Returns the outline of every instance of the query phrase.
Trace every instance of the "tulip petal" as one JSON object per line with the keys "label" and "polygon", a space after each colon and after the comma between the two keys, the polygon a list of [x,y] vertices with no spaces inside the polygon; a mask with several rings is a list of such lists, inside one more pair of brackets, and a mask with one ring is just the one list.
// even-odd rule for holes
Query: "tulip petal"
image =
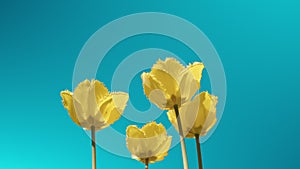
{"label": "tulip petal", "polygon": [[217,121],[216,116],[216,111],[217,97],[209,94],[208,92],[201,92],[201,93],[196,96],[195,96],[194,100],[198,100],[196,101],[200,103],[199,104],[197,111],[194,111],[198,114],[197,115],[195,122],[194,121],[193,126],[190,131],[190,134],[199,134],[200,136],[204,136],[213,126],[216,122]]}
{"label": "tulip petal", "polygon": [[[159,152],[157,152],[155,162],[158,161],[160,161],[164,159],[164,157],[168,155],[168,151],[170,148],[172,140],[172,137],[170,136],[168,136],[166,140],[160,145],[158,149],[159,149]],[[151,160],[150,163],[153,163]]]}
{"label": "tulip petal", "polygon": [[184,69],[184,66],[177,61],[176,59],[172,58],[166,58],[165,61],[163,61],[159,59],[156,64],[154,64],[152,68],[155,69],[162,70],[169,74],[179,83],[179,78],[181,71],[185,70]]}
{"label": "tulip petal", "polygon": [[176,129],[178,132],[178,127],[176,115],[174,110],[169,110],[167,113],[168,118],[169,120]]}
{"label": "tulip petal", "polygon": [[86,123],[88,122],[86,122],[89,116],[89,114],[88,114],[83,111],[83,107],[81,105],[76,99],[76,98],[73,97],[74,108],[76,113],[76,116],[80,123],[83,128],[91,127]]}
{"label": "tulip petal", "polygon": [[158,81],[152,75],[148,73],[143,73],[141,76],[143,83],[144,92],[148,99],[153,103],[159,107],[159,108],[164,109],[166,108],[167,101],[166,90],[162,84]]}
{"label": "tulip petal", "polygon": [[176,81],[176,77],[172,77],[171,74],[168,73],[163,70],[153,68],[150,73],[150,75],[154,77],[157,81],[159,81],[161,86],[165,89],[166,95],[170,97],[169,98],[173,95],[176,96],[180,96],[179,88],[179,82]]}
{"label": "tulip petal", "polygon": [[207,118],[202,130],[201,131],[200,136],[205,136],[214,125],[216,124],[217,120],[216,115],[210,114],[209,115]]}
{"label": "tulip petal", "polygon": [[100,113],[102,117],[105,121],[106,125],[109,125],[113,123],[120,118],[126,106],[129,97],[127,93],[119,92],[115,92],[117,93],[112,93],[100,101]]}
{"label": "tulip petal", "polygon": [[144,132],[146,138],[147,136],[148,138],[151,137],[157,136],[162,134],[166,135],[166,130],[162,124],[158,124],[155,122],[150,122],[152,123],[147,123],[147,124],[143,126],[141,130]]}
{"label": "tulip petal", "polygon": [[[137,126],[133,125],[129,125],[126,130],[126,134],[127,138],[126,139],[126,143],[128,150],[132,153],[133,157],[135,156],[139,157],[142,156],[138,153],[141,153],[146,147],[145,143],[143,142],[144,136],[144,132],[140,130]],[[138,159],[137,157],[136,159]]]}
{"label": "tulip petal", "polygon": [[195,81],[193,74],[187,69],[186,69],[182,72],[181,76],[180,87],[181,100],[181,104],[183,104],[191,99],[195,94],[198,90],[198,84],[196,79]]}
{"label": "tulip petal", "polygon": [[[192,132],[192,136],[193,138],[195,134],[200,134],[204,123],[206,118],[206,115],[203,110],[203,105],[202,103],[203,99],[201,98],[201,94],[199,94],[195,96],[193,101],[195,101],[195,105],[197,102],[198,106],[196,107],[195,107],[192,113],[197,116],[194,117],[194,119],[195,119],[192,124],[192,126],[190,132],[191,134]],[[186,113],[188,113],[187,111]]]}
{"label": "tulip petal", "polygon": [[81,105],[82,111],[92,117],[96,116],[97,113],[99,109],[97,103],[96,95],[95,90],[95,82],[93,79],[91,82],[88,80],[84,80],[86,81],[81,82],[76,88],[73,96],[75,100]]}
{"label": "tulip petal", "polygon": [[92,83],[94,83],[95,91],[95,95],[97,100],[97,104],[99,105],[102,99],[108,95],[109,93],[108,89],[107,89],[103,83],[97,80],[92,80]]}
{"label": "tulip petal", "polygon": [[138,127],[134,125],[131,125],[127,127],[126,132],[126,136],[132,138],[144,138],[144,132],[138,128]]}
{"label": "tulip petal", "polygon": [[202,129],[200,135],[202,136],[206,135],[206,134],[214,125],[217,121],[216,116],[216,107],[218,100],[219,99],[215,96],[211,95],[207,92],[202,92],[201,94],[200,92],[201,98],[204,101],[202,102],[201,102],[203,109],[200,110],[202,110],[205,117],[206,117],[204,122],[202,126]]}
{"label": "tulip petal", "polygon": [[195,80],[197,80],[198,84],[198,89],[200,89],[200,83],[202,76],[202,72],[204,68],[204,64],[199,62],[194,62],[193,64],[189,64],[187,68],[193,75]]}
{"label": "tulip petal", "polygon": [[69,115],[73,121],[74,122],[78,125],[80,126],[80,123],[77,118],[76,113],[74,106],[73,99],[73,95],[70,91],[66,90],[64,92],[63,90],[60,94],[63,100],[62,101],[64,108],[68,110]]}
{"label": "tulip petal", "polygon": [[163,141],[166,137],[167,133],[165,127],[161,124],[162,123],[158,124],[155,122],[150,122],[143,126],[141,130],[143,131],[145,135],[145,139],[144,140],[146,143],[148,152],[151,152],[146,155],[150,156],[154,156],[158,153],[160,144],[157,143],[163,142]]}

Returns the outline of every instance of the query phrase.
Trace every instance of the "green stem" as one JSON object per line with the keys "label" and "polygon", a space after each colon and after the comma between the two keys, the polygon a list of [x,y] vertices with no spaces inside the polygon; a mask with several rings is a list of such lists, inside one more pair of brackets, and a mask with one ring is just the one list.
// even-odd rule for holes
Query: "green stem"
{"label": "green stem", "polygon": [[199,134],[196,134],[195,137],[197,150],[198,162],[199,169],[203,169],[202,159],[201,150],[200,142],[200,138]]}
{"label": "green stem", "polygon": [[186,147],[183,134],[182,126],[179,112],[178,105],[174,105],[174,109],[176,114],[177,121],[179,133],[180,134],[180,138],[182,153],[183,163],[184,169],[188,169],[188,162],[186,150]]}

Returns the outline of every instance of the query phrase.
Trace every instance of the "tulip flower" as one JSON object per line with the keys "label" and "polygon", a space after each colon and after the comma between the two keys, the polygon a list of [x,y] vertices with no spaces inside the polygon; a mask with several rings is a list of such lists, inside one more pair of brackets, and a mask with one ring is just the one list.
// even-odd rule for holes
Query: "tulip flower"
{"label": "tulip flower", "polygon": [[164,61],[158,60],[158,62],[154,65],[149,73],[144,72],[141,76],[143,82],[144,92],[147,97],[152,102],[157,105],[160,109],[167,110],[174,109],[174,105],[180,107],[180,106],[190,100],[200,88],[200,80],[202,76],[202,70],[204,69],[204,65],[199,62],[195,62],[185,67],[173,58],[168,58]]}
{"label": "tulip flower", "polygon": [[164,61],[159,60],[156,64],[155,63],[148,74],[144,72],[141,76],[143,83],[144,92],[148,99],[156,105],[161,109],[166,110],[174,110],[176,114],[176,117],[180,136],[184,169],[188,169],[188,164],[184,139],[179,113],[179,108],[190,100],[200,88],[200,82],[202,75],[202,70],[204,69],[204,65],[200,62],[196,62],[185,67],[173,58],[168,58]]}
{"label": "tulip flower", "polygon": [[78,85],[73,93],[67,90],[61,92],[62,101],[63,105],[68,111],[69,115],[74,123],[86,130],[91,130],[92,140],[92,168],[96,169],[96,157],[95,132],[105,128],[112,124],[120,118],[126,106],[129,97],[127,93],[120,92],[110,93],[103,83],[102,83],[97,80],[85,80]]}
{"label": "tulip flower", "polygon": [[126,136],[127,147],[130,152],[131,152],[132,156],[132,158],[137,160],[145,164],[145,168],[148,169],[149,162],[150,163],[155,163],[155,162],[163,160],[165,156],[167,156],[169,148],[170,148],[172,138],[171,136],[167,136],[167,133],[165,128],[162,124],[158,124],[155,122],[151,122],[144,125],[140,130],[137,126],[133,125],[128,126],[126,130]]}
{"label": "tulip flower", "polygon": [[[202,169],[202,163],[200,145],[200,136],[205,136],[212,127],[213,127],[217,120],[216,115],[216,107],[218,100],[216,96],[211,95],[207,92],[201,92],[199,95],[195,96],[195,98],[191,101],[179,108],[182,125],[182,129],[186,138],[195,138],[196,140],[197,151],[198,155],[199,169]],[[179,131],[177,122],[176,117],[176,113],[174,110],[170,110],[167,114],[169,119],[175,128]]]}

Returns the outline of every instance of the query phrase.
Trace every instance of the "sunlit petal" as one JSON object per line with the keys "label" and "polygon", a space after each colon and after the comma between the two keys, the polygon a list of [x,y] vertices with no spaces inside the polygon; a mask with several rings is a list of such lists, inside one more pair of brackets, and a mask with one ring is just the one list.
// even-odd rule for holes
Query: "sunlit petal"
{"label": "sunlit petal", "polygon": [[200,83],[202,76],[202,72],[204,68],[204,64],[200,62],[194,62],[193,64],[189,64],[187,68],[193,75],[195,80],[197,80],[198,84],[197,82],[198,86],[198,89],[200,89]]}
{"label": "sunlit petal", "polygon": [[179,78],[180,74],[184,69],[184,66],[181,64],[176,59],[172,58],[166,58],[165,61],[163,61],[159,59],[156,64],[154,64],[152,68],[155,69],[162,70],[171,75],[171,77],[172,77],[179,82]]}
{"label": "sunlit petal", "polygon": [[146,138],[147,136],[148,138],[163,134],[165,135],[166,134],[166,130],[162,124],[157,124],[154,122],[150,122],[143,126],[141,130],[144,132]]}
{"label": "sunlit petal", "polygon": [[79,120],[77,118],[74,106],[72,93],[70,91],[66,90],[64,92],[63,90],[60,94],[63,100],[63,102],[62,100],[64,106],[68,111],[69,115],[73,121],[74,122],[78,125],[80,125]]}
{"label": "sunlit petal", "polygon": [[168,73],[163,70],[153,68],[150,73],[150,75],[154,77],[156,80],[156,81],[160,82],[160,84],[163,88],[166,93],[164,94],[169,98],[173,95],[178,95],[179,93],[179,82],[176,81],[176,77],[172,77],[171,74]]}
{"label": "sunlit petal", "polygon": [[75,99],[79,102],[81,106],[83,111],[91,116],[95,116],[97,113],[99,109],[97,105],[96,97],[95,92],[95,85],[94,81],[84,80],[86,81],[81,82],[76,88],[73,95],[74,99]]}
{"label": "sunlit petal", "polygon": [[108,90],[103,83],[97,80],[92,80],[91,84],[92,83],[93,83],[95,88],[95,94],[97,102],[98,106],[99,105],[101,100],[109,94],[109,91]]}
{"label": "sunlit petal", "polygon": [[198,87],[197,80],[195,80],[193,74],[187,69],[184,70],[181,75],[180,88],[181,100],[181,104],[183,104],[191,99],[195,94],[198,90]]}
{"label": "sunlit petal", "polygon": [[143,83],[144,92],[147,97],[152,103],[156,104],[159,108],[164,109],[166,108],[167,101],[166,90],[160,82],[155,79],[155,77],[154,77],[148,73],[143,73],[141,76]]}
{"label": "sunlit petal", "polygon": [[[160,161],[164,159],[164,157],[168,155],[168,151],[170,148],[172,140],[172,137],[170,136],[164,141],[165,142],[158,147],[158,151],[156,157],[158,157],[154,160],[156,161]],[[151,160],[150,162],[152,162]]]}
{"label": "sunlit petal", "polygon": [[[199,112],[198,116],[200,116],[201,113],[205,118],[205,120],[201,126],[202,126],[201,132],[200,135],[203,136],[212,128],[217,121],[216,116],[216,107],[218,100],[219,99],[215,96],[211,95],[207,92],[202,92],[201,94],[200,92],[201,100],[203,101],[199,102],[202,104],[199,110]],[[201,117],[197,117],[197,119],[199,118]],[[199,130],[198,133],[200,132]]]}
{"label": "sunlit petal", "polygon": [[123,92],[115,92],[117,93],[112,93],[100,101],[100,113],[101,115],[105,120],[106,125],[109,125],[113,123],[120,118],[126,106],[127,102],[129,98],[128,94]]}

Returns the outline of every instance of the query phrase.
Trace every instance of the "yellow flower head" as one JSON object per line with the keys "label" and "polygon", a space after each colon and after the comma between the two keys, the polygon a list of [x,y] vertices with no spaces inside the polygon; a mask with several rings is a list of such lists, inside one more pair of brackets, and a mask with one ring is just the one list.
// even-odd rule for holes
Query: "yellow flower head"
{"label": "yellow flower head", "polygon": [[152,102],[162,109],[167,110],[173,109],[174,105],[180,106],[191,99],[194,94],[200,89],[200,80],[202,76],[202,70],[204,69],[204,65],[200,62],[196,62],[185,67],[173,58],[168,58],[164,61],[160,60],[154,65],[149,73],[144,72],[141,76],[143,83],[144,92],[151,102]]}
{"label": "yellow flower head", "polygon": [[[211,95],[207,92],[201,92],[199,95],[195,96],[195,98],[191,101],[187,103],[180,108],[179,109],[181,122],[182,122],[183,133],[185,137],[189,138],[193,138],[197,135],[201,136],[205,136],[208,131],[213,127],[217,120],[216,115],[216,108],[217,102],[218,100],[216,96]],[[178,131],[176,116],[174,109],[167,112],[169,119],[173,125],[177,130]]]}
{"label": "yellow flower head", "polygon": [[169,148],[170,148],[172,138],[171,136],[167,136],[167,133],[165,128],[162,124],[158,124],[155,122],[151,122],[149,123],[148,123],[140,129],[137,126],[131,125],[127,127],[126,131],[127,139],[126,137],[127,146],[128,150],[131,152],[133,158],[137,160],[146,164],[146,161],[150,163],[152,163],[163,160],[165,156],[167,156]]}
{"label": "yellow flower head", "polygon": [[78,85],[73,93],[67,90],[61,92],[60,94],[63,100],[62,101],[64,106],[68,111],[71,118],[76,124],[82,127],[87,130],[91,130],[91,127],[94,126],[96,130],[100,130],[108,126],[118,120],[123,112],[126,106],[129,97],[127,93],[120,92],[110,93],[104,84],[97,80],[85,80]]}

